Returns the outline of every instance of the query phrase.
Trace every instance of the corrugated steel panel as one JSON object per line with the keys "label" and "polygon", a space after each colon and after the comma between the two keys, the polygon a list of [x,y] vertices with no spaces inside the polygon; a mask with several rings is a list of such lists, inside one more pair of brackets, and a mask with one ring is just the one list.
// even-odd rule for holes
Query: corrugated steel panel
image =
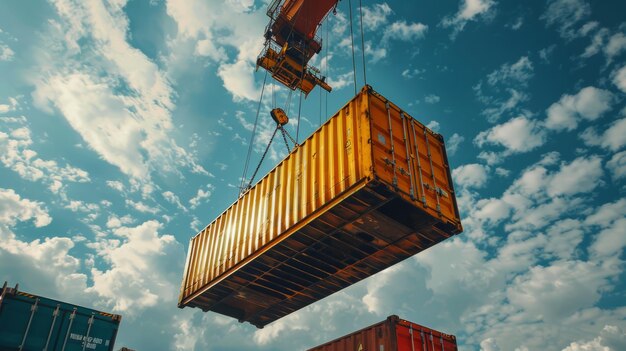
{"label": "corrugated steel panel", "polygon": [[115,340],[121,320],[121,316],[94,310],[23,292],[7,287],[6,282],[0,293],[0,350],[15,350],[82,351],[87,350],[110,351],[114,349]]}
{"label": "corrugated steel panel", "polygon": [[456,339],[454,335],[447,334],[401,319],[397,316],[390,316],[386,320],[308,350],[309,351],[356,351],[360,350],[364,351],[368,350],[385,351],[457,351]]}
{"label": "corrugated steel panel", "polygon": [[367,86],[363,90],[229,208],[191,240],[179,300],[179,307],[190,306],[225,314],[260,327],[376,273],[462,231],[443,139]]}

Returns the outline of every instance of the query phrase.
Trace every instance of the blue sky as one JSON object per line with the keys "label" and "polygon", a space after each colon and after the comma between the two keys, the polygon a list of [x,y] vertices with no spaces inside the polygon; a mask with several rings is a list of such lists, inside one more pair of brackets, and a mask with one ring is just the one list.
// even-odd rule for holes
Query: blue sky
{"label": "blue sky", "polygon": [[[260,330],[219,315],[175,307],[189,238],[235,201],[265,72],[253,70],[267,20],[265,1],[162,0],[144,1],[104,0],[3,1],[0,7],[0,277],[28,291],[124,315],[117,345],[144,350],[302,350],[394,315],[456,335],[463,350],[626,350],[626,256],[626,3],[615,1],[557,0],[518,2],[490,0],[408,1],[363,1],[367,84],[446,137],[465,233]],[[321,28],[325,49],[311,62],[329,77],[333,93],[314,90],[302,104],[301,140],[354,95],[347,1],[343,1]],[[286,107],[288,92],[269,81],[261,108],[259,136],[253,146],[252,164],[256,165],[273,129],[268,112],[275,105]],[[284,146],[276,142],[258,174],[264,174],[287,154]],[[360,37],[355,37],[357,90],[364,84]],[[293,94],[290,115],[296,116],[298,94]],[[295,135],[294,118],[288,128]]]}

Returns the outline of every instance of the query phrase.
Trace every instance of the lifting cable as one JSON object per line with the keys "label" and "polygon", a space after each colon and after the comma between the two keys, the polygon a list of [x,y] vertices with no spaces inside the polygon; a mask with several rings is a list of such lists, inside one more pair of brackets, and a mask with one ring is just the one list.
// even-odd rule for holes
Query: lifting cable
{"label": "lifting cable", "polygon": [[349,0],[349,8],[350,30],[351,42],[352,56],[353,70],[354,90],[356,96],[357,94],[357,89],[356,72],[355,53],[354,48],[353,27],[352,6],[352,2],[353,1]]}
{"label": "lifting cable", "polygon": [[[248,184],[244,189],[246,190],[251,188],[252,184],[252,183],[258,172],[264,159],[266,156],[271,146],[272,142],[276,135],[276,134],[280,128],[278,125],[277,127],[274,131],[264,152],[254,172],[250,179],[249,183]],[[243,189],[242,192],[243,194]]]}
{"label": "lifting cable", "polygon": [[296,132],[296,142],[298,141],[299,137],[299,132],[301,119],[301,115],[302,97],[302,91],[300,91],[299,103],[298,110],[298,114]]}
{"label": "lifting cable", "polygon": [[260,98],[258,105],[254,126],[252,132],[250,139],[249,146],[242,176],[240,186],[240,195],[242,195],[245,190],[244,186],[249,165],[251,155],[254,143],[254,139],[256,134],[260,112],[261,104],[262,106],[263,97],[267,79],[268,72],[266,69],[263,82]]}
{"label": "lifting cable", "polygon": [[290,154],[291,150],[287,138],[294,144],[294,149],[300,146],[289,133],[281,124],[277,124],[277,126],[273,133],[263,154],[252,176],[251,177],[249,182],[245,189],[250,189],[255,178],[269,150],[278,130],[280,130],[287,149]]}
{"label": "lifting cable", "polygon": [[366,70],[365,50],[364,39],[363,23],[362,6],[362,2],[363,1],[359,0],[359,4],[360,22],[361,39],[362,49],[363,69],[364,81],[364,85],[367,85]]}
{"label": "lifting cable", "polygon": [[[318,89],[319,93],[319,123],[321,126],[322,114],[322,89]],[[324,22],[320,23],[320,30],[322,33],[323,36],[323,32],[325,25],[324,27],[323,23]],[[321,68],[320,69],[321,71]]]}
{"label": "lifting cable", "polygon": [[[329,39],[329,35],[328,35],[330,24],[329,26],[328,22],[324,29],[326,30],[326,39],[325,62],[325,66],[326,72],[325,76],[328,77],[329,73],[329,65],[328,60],[329,44],[330,46]],[[327,120],[328,118],[328,99],[329,93],[330,92],[326,91],[325,98],[325,116]]]}

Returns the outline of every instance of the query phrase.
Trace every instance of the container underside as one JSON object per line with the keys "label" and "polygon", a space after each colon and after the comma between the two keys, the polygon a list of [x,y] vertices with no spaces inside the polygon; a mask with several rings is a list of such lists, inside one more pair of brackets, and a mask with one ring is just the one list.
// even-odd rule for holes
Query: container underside
{"label": "container underside", "polygon": [[372,182],[325,212],[305,226],[188,302],[184,306],[200,308],[204,311],[212,311],[235,318],[242,322],[248,322],[260,328],[276,320],[368,277],[426,249],[457,233],[457,227],[439,221],[418,208],[407,203],[384,185],[377,182]]}

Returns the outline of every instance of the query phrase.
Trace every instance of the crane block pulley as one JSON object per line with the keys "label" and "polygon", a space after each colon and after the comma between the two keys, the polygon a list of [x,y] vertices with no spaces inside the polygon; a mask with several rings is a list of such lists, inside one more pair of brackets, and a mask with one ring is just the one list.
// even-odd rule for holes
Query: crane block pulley
{"label": "crane block pulley", "polygon": [[322,21],[332,9],[336,7],[339,0],[275,0],[270,4],[267,14],[271,19],[265,31],[266,42],[263,50],[257,60],[257,68],[262,67],[270,72],[273,78],[293,90],[300,89],[306,96],[317,85],[328,91],[332,90],[323,77],[319,75],[319,70],[308,66],[309,62],[313,56],[321,51],[323,41],[315,34]]}

